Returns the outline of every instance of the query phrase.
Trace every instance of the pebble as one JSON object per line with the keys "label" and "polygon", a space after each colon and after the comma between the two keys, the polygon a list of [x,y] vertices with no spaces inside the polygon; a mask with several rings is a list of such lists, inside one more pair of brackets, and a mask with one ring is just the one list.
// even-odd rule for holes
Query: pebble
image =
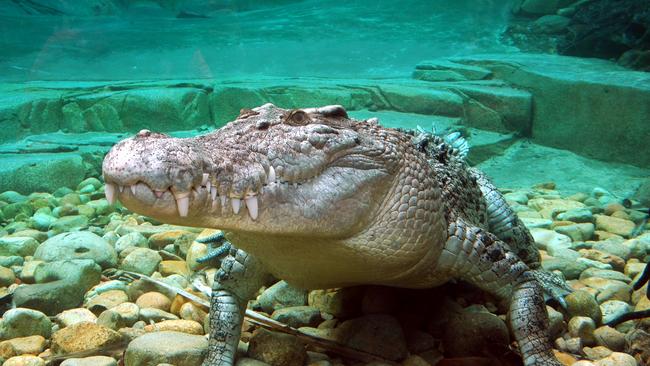
{"label": "pebble", "polygon": [[603,215],[598,214],[594,216],[596,220],[596,229],[606,231],[618,235],[625,237],[629,237],[632,233],[636,226],[634,222],[629,220]]}
{"label": "pebble", "polygon": [[159,309],[166,312],[170,312],[171,301],[168,297],[161,293],[157,292],[148,292],[139,296],[135,303],[141,308],[152,308]]}
{"label": "pebble", "polygon": [[136,304],[129,302],[124,302],[120,304],[102,312],[97,319],[97,323],[113,330],[119,330],[120,328],[133,326],[139,319],[140,309]]}
{"label": "pebble", "polygon": [[151,322],[151,321],[155,322],[159,322],[165,320],[174,320],[179,318],[175,315],[159,309],[153,308],[140,308],[139,318],[147,323]]}
{"label": "pebble", "polygon": [[7,287],[15,283],[16,279],[16,277],[13,270],[10,269],[5,267],[0,266],[0,287]]}
{"label": "pebble", "polygon": [[204,334],[203,330],[203,326],[198,322],[191,320],[178,319],[176,320],[166,320],[154,324],[146,325],[143,329],[148,332],[169,331],[173,331],[185,333],[189,334],[202,335]]}
{"label": "pebble", "polygon": [[9,309],[0,320],[0,339],[5,340],[20,337],[39,335],[49,339],[52,329],[52,323],[48,317],[43,313],[37,310],[22,308]]}
{"label": "pebble", "polygon": [[118,343],[122,341],[121,335],[115,331],[95,323],[87,322],[80,322],[59,330],[52,335],[52,341],[51,348],[54,353],[68,353],[85,351],[91,349]]}
{"label": "pebble", "polygon": [[293,287],[284,281],[279,281],[265,290],[258,298],[257,302],[265,313],[272,314],[274,310],[280,309],[285,307],[298,306],[302,306],[307,304],[308,292],[305,290]]}
{"label": "pebble", "polygon": [[46,346],[46,339],[42,336],[37,335],[33,336],[15,338],[0,342],[0,357],[7,359],[16,356],[28,354],[37,355],[43,352]]}
{"label": "pebble", "polygon": [[207,352],[208,341],[205,336],[193,335],[179,332],[169,331],[162,331],[160,332],[147,333],[130,342],[126,350],[124,357],[124,364],[130,366],[144,366],[157,365],[161,363],[166,363],[178,366],[200,366]]}
{"label": "pebble", "polygon": [[601,323],[602,312],[598,303],[593,295],[588,292],[581,290],[570,293],[565,298],[567,305],[567,311],[570,318],[578,316],[582,316],[589,317],[597,323]]}
{"label": "pebble", "polygon": [[62,326],[60,327],[65,327],[70,326],[77,323],[84,322],[96,322],[98,317],[89,310],[85,308],[75,308],[73,309],[66,310],[60,313],[56,317],[56,322]]}
{"label": "pebble", "polygon": [[96,295],[98,296],[93,297],[86,303],[86,307],[95,313],[100,313],[105,310],[110,309],[118,305],[129,301],[129,298],[126,292],[122,290],[109,290]]}
{"label": "pebble", "polygon": [[154,250],[146,248],[136,248],[127,255],[119,266],[119,269],[143,274],[149,276],[157,269],[159,264],[162,260],[162,257]]}
{"label": "pebble", "polygon": [[39,242],[33,238],[29,237],[0,237],[0,255],[5,256],[19,256],[21,257],[32,256],[39,246]]}
{"label": "pebble", "polygon": [[288,307],[279,309],[274,311],[271,316],[272,319],[279,321],[292,327],[297,328],[305,326],[314,327],[318,325],[322,320],[320,310],[310,306],[295,306],[293,307]]}
{"label": "pebble", "polygon": [[571,318],[568,323],[568,327],[569,335],[573,337],[580,338],[583,345],[591,346],[596,344],[594,333],[596,326],[594,320],[590,318],[581,316],[577,316]]}
{"label": "pebble", "polygon": [[294,336],[292,335],[269,331],[261,328],[254,331],[250,340],[248,350],[248,356],[272,365],[297,366],[303,366],[307,359],[307,355],[304,344]]}
{"label": "pebble", "polygon": [[70,358],[63,361],[59,366],[117,366],[118,364],[114,358],[106,356],[89,356],[91,357],[79,358]]}
{"label": "pebble", "polygon": [[630,355],[623,353],[618,352],[614,352],[606,357],[602,359],[595,362],[595,366],[637,366],[636,360]]}
{"label": "pebble", "polygon": [[187,265],[185,261],[181,260],[164,260],[160,262],[158,270],[165,277],[176,274],[180,275],[184,277],[188,277],[190,273]]}
{"label": "pebble", "polygon": [[92,259],[104,269],[117,266],[117,254],[110,244],[99,236],[93,233],[86,231],[79,231],[59,234],[47,240],[39,246],[34,255],[35,259],[49,262],[61,260],[76,259]]}
{"label": "pebble", "polygon": [[135,247],[148,248],[148,243],[147,239],[141,233],[137,232],[132,232],[118,238],[115,243],[114,247],[117,252],[120,253],[128,248]]}
{"label": "pebble", "polygon": [[615,329],[608,326],[601,326],[594,331],[594,337],[598,345],[606,347],[614,351],[622,351],[625,346],[625,335]]}
{"label": "pebble", "polygon": [[36,356],[30,355],[22,355],[20,356],[16,356],[9,359],[4,362],[1,366],[44,366],[46,365],[45,361],[41,358]]}
{"label": "pebble", "polygon": [[319,290],[310,291],[308,295],[308,305],[317,308],[323,313],[329,314],[338,318],[347,318],[359,314],[364,291],[362,287],[349,287],[346,288]]}
{"label": "pebble", "polygon": [[607,323],[616,318],[631,311],[632,311],[632,306],[627,303],[623,301],[617,300],[609,300],[603,302],[600,306],[603,318],[602,319],[602,323]]}

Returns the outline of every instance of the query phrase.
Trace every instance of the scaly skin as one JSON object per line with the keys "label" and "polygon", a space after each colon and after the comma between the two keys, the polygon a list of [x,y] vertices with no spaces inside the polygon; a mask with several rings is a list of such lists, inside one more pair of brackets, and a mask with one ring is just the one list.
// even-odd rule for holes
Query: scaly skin
{"label": "scaly skin", "polygon": [[246,303],[270,274],[295,286],[310,289],[370,284],[415,288],[433,287],[457,277],[510,301],[510,322],[526,365],[560,365],[553,355],[547,333],[547,319],[538,272],[529,268],[538,266],[539,257],[528,232],[507,207],[502,197],[481,173],[467,167],[459,152],[432,135],[408,133],[379,126],[375,121],[355,121],[339,106],[286,111],[269,104],[241,113],[237,120],[210,134],[194,138],[177,139],[143,130],[136,137],[117,143],[105,158],[103,168],[109,202],[119,198],[127,208],[169,223],[222,229],[233,246],[217,273],[212,299],[210,347],[204,366],[232,366]]}

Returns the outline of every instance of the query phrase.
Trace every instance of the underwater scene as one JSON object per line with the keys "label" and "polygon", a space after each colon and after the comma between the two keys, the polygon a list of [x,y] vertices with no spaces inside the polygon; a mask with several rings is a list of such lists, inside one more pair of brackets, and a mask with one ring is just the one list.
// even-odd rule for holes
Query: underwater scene
{"label": "underwater scene", "polygon": [[650,366],[650,1],[644,0],[131,0],[0,0],[0,363],[4,366],[572,366]]}

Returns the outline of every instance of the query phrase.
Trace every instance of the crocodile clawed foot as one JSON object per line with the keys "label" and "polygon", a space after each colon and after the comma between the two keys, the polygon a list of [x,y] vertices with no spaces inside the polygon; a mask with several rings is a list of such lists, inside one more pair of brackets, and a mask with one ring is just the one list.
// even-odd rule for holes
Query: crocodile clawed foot
{"label": "crocodile clawed foot", "polygon": [[564,297],[573,291],[566,283],[564,279],[558,275],[554,273],[541,270],[532,270],[531,272],[534,278],[538,281],[542,288],[545,296],[553,299],[559,303],[565,310],[567,306]]}
{"label": "crocodile clawed foot", "polygon": [[200,243],[207,244],[209,248],[208,254],[197,259],[197,263],[204,263],[212,260],[220,256],[229,252],[232,247],[232,244],[226,240],[222,232],[217,233],[204,238],[199,239],[195,240]]}

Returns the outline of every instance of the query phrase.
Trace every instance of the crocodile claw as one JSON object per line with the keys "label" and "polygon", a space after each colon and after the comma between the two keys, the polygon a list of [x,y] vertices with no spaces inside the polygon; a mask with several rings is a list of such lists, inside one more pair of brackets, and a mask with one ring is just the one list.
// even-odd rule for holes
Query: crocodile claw
{"label": "crocodile claw", "polygon": [[[197,263],[204,263],[219,257],[224,254],[228,253],[232,247],[232,244],[226,240],[224,234],[221,232],[219,232],[204,238],[198,239],[196,241],[204,244],[208,244],[209,248],[208,254],[197,259]],[[216,248],[215,245],[219,245]]]}
{"label": "crocodile claw", "polygon": [[567,309],[567,304],[564,297],[573,291],[566,283],[563,278],[554,273],[541,270],[531,270],[534,277],[540,284],[544,292],[545,296],[553,299],[559,303],[562,308]]}

